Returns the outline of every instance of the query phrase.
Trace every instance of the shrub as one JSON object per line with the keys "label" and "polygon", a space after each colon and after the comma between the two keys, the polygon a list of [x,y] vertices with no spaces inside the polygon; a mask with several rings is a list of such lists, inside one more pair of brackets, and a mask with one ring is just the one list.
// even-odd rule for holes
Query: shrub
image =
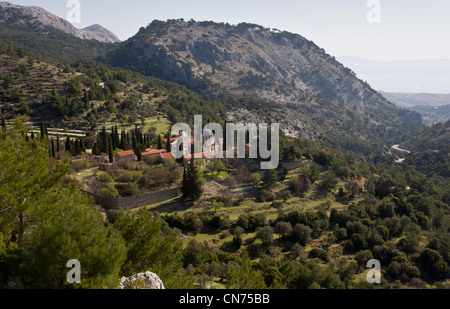
{"label": "shrub", "polygon": [[120,182],[134,182],[139,180],[142,176],[142,174],[138,172],[134,171],[126,171],[119,179]]}
{"label": "shrub", "polygon": [[99,180],[103,182],[107,182],[108,183],[113,182],[113,178],[106,172],[99,172],[98,175]]}
{"label": "shrub", "polygon": [[259,198],[261,202],[270,202],[274,200],[275,200],[275,193],[270,190],[264,189],[260,192]]}
{"label": "shrub", "polygon": [[308,255],[309,258],[319,258],[325,262],[329,262],[330,259],[327,251],[324,250],[316,247],[317,248],[313,248]]}
{"label": "shrub", "polygon": [[97,194],[106,199],[113,199],[118,197],[119,196],[119,192],[118,191],[114,186],[111,185],[106,188],[101,189]]}

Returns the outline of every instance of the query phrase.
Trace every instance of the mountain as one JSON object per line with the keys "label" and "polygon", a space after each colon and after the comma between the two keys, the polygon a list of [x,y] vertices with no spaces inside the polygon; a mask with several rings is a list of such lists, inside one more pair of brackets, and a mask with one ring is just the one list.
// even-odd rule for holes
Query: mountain
{"label": "mountain", "polygon": [[450,105],[450,94],[426,93],[397,93],[383,92],[379,92],[391,102],[399,106],[404,107],[410,108],[416,106],[428,106],[433,107],[437,106]]}
{"label": "mountain", "polygon": [[[12,4],[8,2],[0,2],[1,21],[14,24],[27,25],[38,23],[45,27],[52,27],[82,39],[90,40],[94,39],[100,42],[109,43],[116,43],[121,41],[113,33],[97,24],[83,29],[78,29],[66,20],[54,15],[39,7],[28,7]],[[24,18],[16,19],[17,13],[21,14]]]}
{"label": "mountain", "polygon": [[94,39],[101,42],[111,43],[115,43],[120,42],[120,39],[114,34],[110,31],[98,24],[95,24],[88,27],[81,29],[81,34],[83,39]]}
{"label": "mountain", "polygon": [[342,56],[336,58],[346,66],[350,68],[356,73],[358,77],[370,83],[374,89],[381,91],[392,92],[401,92],[408,93],[412,92],[429,93],[450,93],[450,76],[448,73],[450,70],[450,59],[409,60],[399,61],[375,61],[356,57]]}
{"label": "mountain", "polygon": [[282,123],[284,118],[292,115],[301,122],[291,126],[298,127],[297,134],[301,136],[306,127],[316,132],[316,137],[325,134],[341,140],[340,145],[347,144],[349,149],[359,142],[369,144],[376,140],[395,138],[421,125],[420,115],[406,110],[399,109],[374,90],[366,83],[358,79],[352,71],[344,66],[311,41],[299,35],[266,28],[254,24],[242,23],[236,26],[222,23],[170,20],[166,22],[154,21],[146,28],[141,28],[137,35],[122,43],[114,50],[108,53],[103,61],[118,66],[179,83],[206,94],[214,95],[223,92],[239,97],[255,97],[261,100],[275,103],[284,107],[279,118]]}
{"label": "mountain", "polygon": [[31,53],[52,63],[56,62],[69,64],[79,60],[93,59],[113,48],[115,44],[102,42],[96,39],[105,39],[109,37],[115,37],[99,25],[95,25],[82,30],[77,29],[66,21],[40,8],[34,7],[24,7],[15,5],[5,2],[0,2],[0,47],[5,48],[19,48],[27,52]]}

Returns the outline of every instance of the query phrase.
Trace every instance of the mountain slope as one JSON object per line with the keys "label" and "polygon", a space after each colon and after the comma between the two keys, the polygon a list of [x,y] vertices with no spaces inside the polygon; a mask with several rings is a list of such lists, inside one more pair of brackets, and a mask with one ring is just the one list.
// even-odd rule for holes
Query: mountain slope
{"label": "mountain slope", "polygon": [[[379,142],[388,138],[396,138],[422,125],[420,115],[396,107],[375,91],[367,84],[358,79],[352,71],[345,67],[312,42],[296,34],[272,30],[257,25],[244,23],[234,26],[222,23],[170,20],[166,22],[154,21],[146,29],[141,28],[137,35],[123,43],[115,50],[109,53],[104,60],[110,64],[138,71],[142,73],[177,82],[204,93],[215,94],[223,91],[236,96],[250,96],[283,105],[287,114],[295,113],[297,118],[307,127],[314,127],[320,134],[324,133],[340,139],[347,139],[339,144],[360,142],[370,144],[375,141]],[[301,129],[296,134],[301,135]]]}
{"label": "mountain slope", "polygon": [[[116,43],[120,41],[113,33],[99,25],[95,25],[82,29],[77,29],[69,22],[59,17],[54,15],[39,7],[29,7],[21,6],[5,2],[0,2],[0,8],[2,15],[0,19],[1,21],[15,24],[28,25],[38,23],[45,27],[52,27],[65,33],[73,35],[81,39],[89,40],[94,39],[100,42],[107,43]],[[28,18],[17,19],[13,18],[19,13]]]}

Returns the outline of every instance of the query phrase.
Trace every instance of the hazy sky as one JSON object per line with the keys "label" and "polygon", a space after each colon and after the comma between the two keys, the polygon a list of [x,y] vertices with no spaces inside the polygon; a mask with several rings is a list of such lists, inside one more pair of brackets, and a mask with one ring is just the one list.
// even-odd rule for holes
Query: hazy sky
{"label": "hazy sky", "polygon": [[[81,24],[74,24],[80,28],[98,23],[115,33],[120,39],[124,40],[135,34],[140,27],[148,25],[154,19],[162,20],[183,18],[187,20],[194,19],[199,21],[208,20],[233,24],[245,21],[300,34],[313,41],[333,56],[353,56],[376,60],[446,59],[450,59],[450,0],[377,0],[381,5],[381,23],[368,23],[367,16],[370,10],[367,6],[369,0],[230,0],[223,1],[203,0],[79,0],[81,5]],[[28,6],[32,5],[39,6],[65,19],[70,8],[66,7],[68,0],[10,0],[9,2]]]}

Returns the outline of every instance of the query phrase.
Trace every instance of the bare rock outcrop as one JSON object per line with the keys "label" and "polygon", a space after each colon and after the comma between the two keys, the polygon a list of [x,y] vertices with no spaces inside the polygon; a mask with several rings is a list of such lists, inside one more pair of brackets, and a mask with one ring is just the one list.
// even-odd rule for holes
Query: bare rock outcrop
{"label": "bare rock outcrop", "polygon": [[164,285],[162,281],[159,276],[154,273],[148,271],[144,273],[139,273],[134,275],[130,277],[122,277],[118,289],[165,289]]}

